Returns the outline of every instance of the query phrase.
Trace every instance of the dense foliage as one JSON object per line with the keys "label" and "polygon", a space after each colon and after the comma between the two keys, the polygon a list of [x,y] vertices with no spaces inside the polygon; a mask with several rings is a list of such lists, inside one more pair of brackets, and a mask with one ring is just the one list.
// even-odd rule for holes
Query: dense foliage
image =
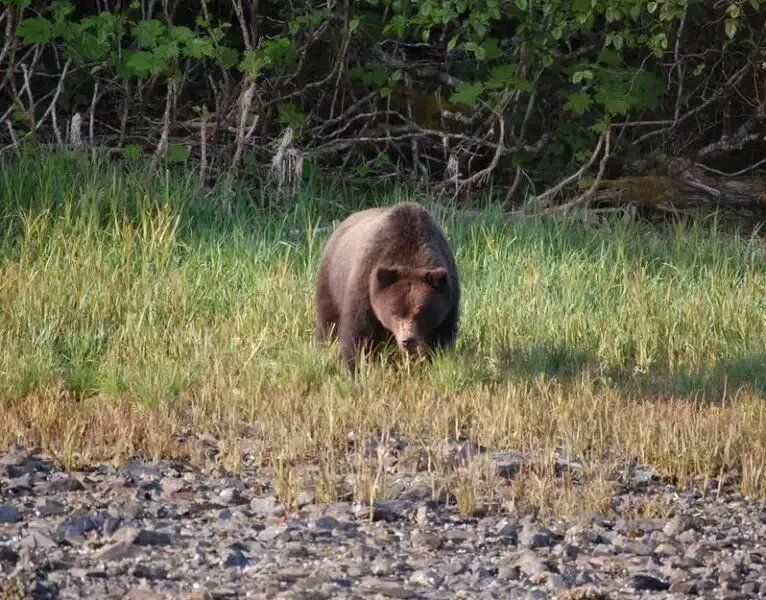
{"label": "dense foliage", "polygon": [[463,195],[493,179],[509,204],[553,185],[569,173],[616,174],[643,169],[653,149],[725,171],[746,169],[766,156],[763,120],[766,109],[766,15],[759,0],[381,0],[295,3],[278,0],[109,0],[83,1],[1,0],[3,37],[0,47],[0,135],[6,153],[34,140],[72,146],[90,143],[106,145],[130,159],[146,152],[169,162],[196,161],[203,176],[222,171],[275,175],[280,187],[313,173],[337,169],[360,176],[407,173],[414,181],[444,181],[446,190]]}

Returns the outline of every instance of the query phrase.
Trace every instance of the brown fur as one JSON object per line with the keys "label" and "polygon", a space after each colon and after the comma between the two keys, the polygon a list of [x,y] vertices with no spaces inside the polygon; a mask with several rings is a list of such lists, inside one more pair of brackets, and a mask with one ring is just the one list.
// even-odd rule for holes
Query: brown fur
{"label": "brown fur", "polygon": [[451,248],[441,229],[425,209],[414,203],[403,203],[391,208],[374,208],[355,213],[342,222],[330,238],[320,265],[315,292],[317,341],[323,341],[332,335],[338,335],[344,360],[353,372],[359,350],[368,350],[393,338],[402,349],[415,356],[426,356],[431,349],[452,346],[457,335],[460,291],[457,271]]}

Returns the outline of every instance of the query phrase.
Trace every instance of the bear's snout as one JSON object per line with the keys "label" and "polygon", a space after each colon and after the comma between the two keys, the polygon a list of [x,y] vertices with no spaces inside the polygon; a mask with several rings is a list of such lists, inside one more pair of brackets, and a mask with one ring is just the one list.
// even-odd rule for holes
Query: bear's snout
{"label": "bear's snout", "polygon": [[427,350],[423,337],[419,335],[415,328],[405,323],[400,322],[396,328],[394,336],[400,349],[412,356],[420,357],[425,355]]}

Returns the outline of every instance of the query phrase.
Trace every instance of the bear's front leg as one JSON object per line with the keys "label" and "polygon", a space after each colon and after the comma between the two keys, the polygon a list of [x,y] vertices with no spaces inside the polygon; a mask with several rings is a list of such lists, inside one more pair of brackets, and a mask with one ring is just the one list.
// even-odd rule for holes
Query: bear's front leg
{"label": "bear's front leg", "polygon": [[370,350],[375,340],[377,327],[372,308],[360,307],[356,310],[349,306],[350,310],[344,311],[339,324],[338,336],[340,343],[342,356],[344,361],[351,372],[355,372],[357,360],[359,354]]}

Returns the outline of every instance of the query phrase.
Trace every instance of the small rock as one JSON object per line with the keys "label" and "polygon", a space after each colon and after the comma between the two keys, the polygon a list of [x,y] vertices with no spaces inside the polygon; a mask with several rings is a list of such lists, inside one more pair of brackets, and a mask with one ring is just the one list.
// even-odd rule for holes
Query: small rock
{"label": "small rock", "polygon": [[288,527],[285,525],[269,525],[258,534],[257,539],[260,541],[269,542],[274,540],[280,536],[288,532]]}
{"label": "small rock", "polygon": [[493,452],[492,457],[497,475],[504,478],[511,478],[516,475],[523,465],[524,461],[524,456],[517,452],[506,452]]}
{"label": "small rock", "polygon": [[452,560],[446,564],[444,568],[446,572],[450,575],[455,576],[464,573],[468,570],[468,566],[464,563],[460,561],[456,560]]}
{"label": "small rock", "polygon": [[39,531],[33,531],[27,536],[21,539],[21,547],[32,549],[49,549],[57,546],[56,542],[49,536]]}
{"label": "small rock", "polygon": [[243,568],[249,564],[249,559],[240,551],[235,550],[229,554],[226,558],[224,562],[224,567],[231,568]]}
{"label": "small rock", "polygon": [[338,528],[340,524],[338,520],[331,516],[324,516],[317,519],[312,522],[312,526],[314,529],[330,531]]}
{"label": "small rock", "polygon": [[14,563],[19,559],[18,553],[13,550],[8,546],[4,545],[0,545],[0,561]]}
{"label": "small rock", "polygon": [[634,487],[639,489],[644,488],[650,483],[654,481],[658,481],[660,478],[660,473],[654,468],[646,465],[642,465],[637,467],[633,474],[631,482]]}
{"label": "small rock", "polygon": [[171,498],[177,493],[181,491],[185,487],[186,483],[183,479],[179,478],[171,477],[164,477],[161,483],[162,494],[167,498]]}
{"label": "small rock", "polygon": [[104,546],[95,552],[93,555],[97,560],[108,561],[118,561],[136,556],[138,553],[138,549],[134,547],[132,543],[124,541],[118,541]]}
{"label": "small rock", "polygon": [[82,538],[86,533],[99,529],[103,524],[103,520],[87,515],[74,515],[64,520],[59,526],[57,531],[58,535],[68,538]]}
{"label": "small rock", "polygon": [[240,493],[238,489],[232,487],[224,489],[219,493],[218,498],[220,501],[226,504],[238,504],[243,502],[242,498]]}
{"label": "small rock", "polygon": [[632,576],[632,584],[633,588],[639,591],[665,591],[669,589],[670,585],[669,581],[659,575],[651,573],[639,573]]}
{"label": "small rock", "polygon": [[697,593],[697,585],[695,581],[690,579],[679,579],[673,580],[668,589],[669,593],[678,594],[693,595]]}
{"label": "small rock", "polygon": [[416,571],[411,575],[410,580],[413,583],[424,586],[433,587],[437,587],[442,583],[443,579],[439,574],[432,570],[428,569],[425,569]]}
{"label": "small rock", "polygon": [[138,564],[129,569],[128,574],[139,579],[158,580],[163,580],[167,578],[168,573],[167,569],[152,565]]}
{"label": "small rock", "polygon": [[412,535],[412,541],[414,546],[434,550],[438,550],[442,545],[442,539],[439,535],[432,533],[420,531],[415,531]]}
{"label": "small rock", "polygon": [[20,514],[18,509],[10,505],[0,505],[0,524],[15,523],[21,519]]}
{"label": "small rock", "polygon": [[65,509],[64,505],[56,501],[49,498],[41,498],[36,502],[34,510],[37,515],[43,517],[59,515],[63,513]]}
{"label": "small rock", "polygon": [[548,573],[554,570],[550,564],[543,560],[530,550],[523,550],[514,558],[514,563],[521,571],[523,573],[530,577],[536,577],[542,574]]}
{"label": "small rock", "polygon": [[676,536],[690,528],[689,527],[688,520],[680,515],[676,515],[666,523],[662,530],[667,536],[672,537]]}
{"label": "small rock", "polygon": [[529,523],[525,523],[518,535],[518,544],[523,547],[530,548],[537,548],[550,547],[555,541],[554,535],[547,529],[541,529]]}
{"label": "small rock", "polygon": [[110,536],[117,531],[120,526],[122,519],[118,517],[110,517],[112,516],[106,518],[103,525],[102,530],[104,534]]}
{"label": "small rock", "polygon": [[494,526],[495,533],[499,536],[504,537],[517,538],[519,530],[519,525],[517,521],[503,518]]}
{"label": "small rock", "polygon": [[42,492],[52,494],[66,492],[82,491],[85,489],[82,483],[74,477],[68,474],[57,474],[57,476],[48,480],[40,486]]}
{"label": "small rock", "polygon": [[258,517],[264,518],[267,517],[282,517],[285,513],[283,506],[278,502],[276,498],[272,496],[267,497],[257,498],[253,498],[250,503],[250,510]]}
{"label": "small rock", "polygon": [[694,543],[698,541],[701,537],[699,532],[693,529],[687,529],[687,530],[679,534],[677,538],[679,542],[685,545]]}
{"label": "small rock", "polygon": [[164,546],[171,545],[172,541],[171,535],[169,533],[152,530],[141,529],[138,534],[134,542],[136,544],[142,546]]}
{"label": "small rock", "polygon": [[413,510],[414,502],[399,500],[397,501],[379,501],[374,503],[373,520],[384,520],[390,522],[403,519],[407,519],[409,515]]}
{"label": "small rock", "polygon": [[303,508],[314,503],[315,501],[315,493],[308,491],[302,491],[296,496],[296,501],[299,508]]}

